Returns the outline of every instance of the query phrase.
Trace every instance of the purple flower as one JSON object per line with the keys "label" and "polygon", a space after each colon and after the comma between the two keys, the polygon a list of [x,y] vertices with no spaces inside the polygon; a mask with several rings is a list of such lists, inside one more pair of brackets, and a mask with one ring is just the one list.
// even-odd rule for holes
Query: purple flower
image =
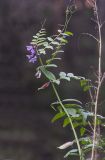
{"label": "purple flower", "polygon": [[27,50],[30,54],[26,55],[30,63],[35,63],[37,60],[37,56],[35,52],[35,48],[34,47],[30,45],[31,46],[26,46]]}

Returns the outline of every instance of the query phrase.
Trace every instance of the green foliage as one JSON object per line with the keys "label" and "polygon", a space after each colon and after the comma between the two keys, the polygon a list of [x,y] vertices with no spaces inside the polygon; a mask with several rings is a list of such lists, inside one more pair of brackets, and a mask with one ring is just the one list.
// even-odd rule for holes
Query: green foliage
{"label": "green foliage", "polygon": [[[73,36],[73,33],[70,32],[65,30],[70,19],[68,17],[70,9],[71,8],[67,7],[66,20],[65,25],[63,29],[58,29],[57,33],[56,35],[48,36],[46,30],[43,28],[37,33],[33,37],[31,44],[35,50],[36,56],[37,54],[39,64],[37,68],[36,69],[38,76],[35,77],[40,78],[41,78],[41,75],[44,75],[47,81],[46,82],[51,84],[57,99],[57,101],[51,104],[51,108],[53,108],[55,112],[55,114],[51,121],[53,123],[59,120],[61,120],[62,126],[65,127],[69,125],[70,125],[74,135],[74,140],[59,147],[57,148],[61,149],[65,149],[69,147],[69,150],[64,157],[65,158],[73,156],[78,156],[81,160],[85,160],[85,155],[91,151],[94,146],[94,150],[102,150],[102,152],[105,148],[105,138],[95,133],[96,135],[93,147],[93,137],[94,124],[96,121],[96,127],[101,126],[105,127],[105,117],[102,116],[93,111],[95,107],[95,111],[97,111],[98,101],[98,90],[101,84],[96,85],[99,87],[95,87],[92,83],[91,80],[87,79],[84,77],[75,75],[72,73],[65,73],[64,71],[60,71],[60,73],[58,73],[58,78],[55,73],[55,69],[59,66],[55,64],[56,60],[61,60],[60,54],[64,53],[63,46],[67,44],[70,36]],[[84,92],[88,92],[89,93],[91,98],[90,101],[85,104],[83,104],[80,100],[76,99],[70,99],[72,98],[64,99],[62,100],[59,96],[59,94],[56,89],[55,84],[59,87],[60,83],[63,80],[68,81],[68,85],[69,85],[71,81],[79,81],[80,85],[80,87]],[[101,83],[104,78],[99,75],[98,80],[100,80],[99,82]],[[89,109],[87,110],[85,106],[88,104],[89,105]],[[42,86],[41,88],[47,88]],[[94,121],[94,117],[96,117],[95,119]],[[102,79],[99,79],[101,77]],[[91,34],[86,34],[89,35]],[[46,85],[49,86],[48,84]],[[76,145],[73,144],[75,143]]]}
{"label": "green foliage", "polygon": [[62,112],[58,113],[53,117],[52,122],[54,122],[59,119],[65,116],[65,112]]}
{"label": "green foliage", "polygon": [[[43,74],[44,74],[47,79],[48,77],[48,80],[53,82],[57,84],[61,83],[59,82],[60,81],[56,79],[55,75],[51,72],[47,70],[45,66],[40,66],[39,68]],[[48,67],[52,67],[48,65],[47,67],[50,68]],[[51,65],[54,67],[56,66]]]}
{"label": "green foliage", "polygon": [[64,157],[65,158],[67,158],[69,156],[79,156],[78,151],[78,149],[71,149],[69,152],[68,151]]}
{"label": "green foliage", "polygon": [[81,126],[80,131],[81,136],[83,136],[86,130],[83,126],[82,128]]}
{"label": "green foliage", "polygon": [[92,87],[89,83],[90,80],[85,79],[81,79],[83,80],[80,80],[80,84],[83,89],[84,92],[89,91],[90,88]]}

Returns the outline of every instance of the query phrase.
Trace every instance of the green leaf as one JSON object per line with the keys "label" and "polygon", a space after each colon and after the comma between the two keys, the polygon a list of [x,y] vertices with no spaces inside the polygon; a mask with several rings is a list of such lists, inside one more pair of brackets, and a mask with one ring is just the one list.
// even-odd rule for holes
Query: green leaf
{"label": "green leaf", "polygon": [[[45,42],[44,42],[37,44],[38,47],[43,46],[44,46]],[[43,48],[42,47],[42,49],[43,49]]]}
{"label": "green leaf", "polygon": [[60,58],[56,57],[58,58],[53,58],[53,60],[61,60],[61,58]]}
{"label": "green leaf", "polygon": [[44,41],[46,40],[40,40],[40,38],[37,42],[37,45],[39,45],[46,42]]}
{"label": "green leaf", "polygon": [[46,35],[46,32],[43,32],[42,34],[41,32],[38,38],[43,37],[47,36]]}
{"label": "green leaf", "polygon": [[73,155],[78,156],[79,154],[78,153],[78,149],[73,149],[68,152],[67,153],[64,157],[65,158],[66,158],[70,155]]}
{"label": "green leaf", "polygon": [[84,146],[84,149],[92,148],[93,146],[93,144],[86,144],[88,145]]}
{"label": "green leaf", "polygon": [[63,53],[65,51],[61,50],[57,50],[56,52],[51,55],[54,55],[58,53]]}
{"label": "green leaf", "polygon": [[80,132],[81,136],[83,136],[86,130],[83,126],[81,129],[80,127]]}
{"label": "green leaf", "polygon": [[51,44],[56,45],[60,45],[60,43],[55,41],[54,41],[52,42],[51,43]]}
{"label": "green leaf", "polygon": [[80,104],[82,104],[82,102],[76,99],[64,99],[63,102],[74,102],[72,101],[76,102]]}
{"label": "green leaf", "polygon": [[68,77],[61,77],[63,78],[59,78],[65,80],[70,81],[70,78]]}
{"label": "green leaf", "polygon": [[60,80],[58,79],[52,81],[58,85],[60,84]]}
{"label": "green leaf", "polygon": [[88,91],[91,87],[90,85],[86,85],[88,86],[84,86],[83,90],[84,92]]}
{"label": "green leaf", "polygon": [[103,116],[98,114],[97,117],[101,119],[105,119],[105,117],[103,117]]}
{"label": "green leaf", "polygon": [[53,118],[51,121],[52,123],[65,116],[65,112],[59,112],[61,113],[57,113]]}
{"label": "green leaf", "polygon": [[39,67],[39,68],[48,79],[52,81],[56,81],[56,79],[55,75],[51,72],[45,69],[45,67],[41,67],[43,66]]}
{"label": "green leaf", "polygon": [[86,112],[81,112],[81,113],[83,117],[83,121],[85,125],[88,115],[88,113]]}
{"label": "green leaf", "polygon": [[63,123],[63,127],[65,127],[69,124],[70,124],[69,118],[67,118],[69,117],[65,118]]}
{"label": "green leaf", "polygon": [[49,49],[53,50],[54,48],[50,45],[45,47],[47,49]]}
{"label": "green leaf", "polygon": [[47,68],[50,67],[57,67],[57,65],[55,64],[48,64],[44,66]]}
{"label": "green leaf", "polygon": [[81,87],[88,86],[88,84],[89,80],[85,79],[81,79],[83,80],[80,80],[80,83]]}
{"label": "green leaf", "polygon": [[89,115],[90,117],[94,115],[92,112],[85,111],[84,109],[80,109],[78,110],[81,115],[82,115],[84,124],[85,126],[87,118]]}
{"label": "green leaf", "polygon": [[34,39],[37,39],[39,37],[37,36],[33,36]]}
{"label": "green leaf", "polygon": [[46,30],[44,29],[45,30],[40,30],[39,32],[39,36],[43,35],[41,34],[46,34]]}
{"label": "green leaf", "polygon": [[68,108],[66,109],[69,114],[70,115],[74,117],[76,116],[76,111],[77,113],[76,109],[72,108]]}
{"label": "green leaf", "polygon": [[46,53],[44,49],[39,49],[40,54],[44,54],[45,56]]}
{"label": "green leaf", "polygon": [[84,154],[85,153],[86,155],[86,153],[90,153],[90,152],[92,148],[91,147],[87,147],[89,148],[83,149]]}
{"label": "green leaf", "polygon": [[74,107],[77,108],[75,107],[79,108],[78,107],[81,108],[82,108],[82,106],[78,104],[64,104],[64,106],[68,108],[70,107]]}
{"label": "green leaf", "polygon": [[103,122],[99,119],[97,119],[96,122],[96,123],[98,126]]}
{"label": "green leaf", "polygon": [[36,45],[36,42],[32,42],[29,44],[33,45]]}
{"label": "green leaf", "polygon": [[61,41],[62,39],[62,37],[56,37],[57,40]]}
{"label": "green leaf", "polygon": [[46,60],[47,65],[48,64],[52,62],[54,60],[61,60],[61,58],[53,58]]}
{"label": "green leaf", "polygon": [[44,42],[43,45],[45,47],[49,46],[48,45],[48,42]]}
{"label": "green leaf", "polygon": [[66,39],[62,38],[61,42],[65,43],[69,43],[68,42]]}
{"label": "green leaf", "polygon": [[40,33],[39,32],[35,35],[38,37],[39,37]]}
{"label": "green leaf", "polygon": [[59,77],[60,75],[60,79],[64,79],[68,81],[70,81],[70,79],[71,78],[67,77],[65,72],[60,72]]}
{"label": "green leaf", "polygon": [[65,39],[65,37],[69,37],[69,35],[65,33],[61,33],[61,34]]}
{"label": "green leaf", "polygon": [[70,36],[73,36],[73,33],[68,31],[64,32],[64,33]]}
{"label": "green leaf", "polygon": [[53,102],[52,105],[61,104],[57,101],[55,102]]}
{"label": "green leaf", "polygon": [[74,77],[74,74],[72,73],[68,73],[67,76],[71,78],[72,77]]}
{"label": "green leaf", "polygon": [[[70,104],[62,104],[66,107],[64,108],[70,108],[68,107],[72,108],[70,107],[76,107],[76,106],[80,108],[79,111],[81,113],[82,108],[81,110],[82,106],[81,105],[82,103],[81,102],[75,99],[65,99],[61,101],[64,102],[78,102],[80,104],[72,104],[74,103]],[[61,104],[57,101],[53,103],[52,104],[52,105],[56,105]]]}
{"label": "green leaf", "polygon": [[61,78],[66,76],[66,73],[64,72],[60,72],[60,74],[59,74]]}
{"label": "green leaf", "polygon": [[91,143],[93,141],[89,138],[91,137],[82,137],[84,138],[80,138],[79,141],[82,143],[80,144],[86,145]]}
{"label": "green leaf", "polygon": [[78,149],[73,149],[69,151],[72,153],[78,152]]}
{"label": "green leaf", "polygon": [[56,39],[61,42],[67,43],[69,42],[65,39],[61,37],[57,37]]}
{"label": "green leaf", "polygon": [[37,40],[36,39],[32,39],[32,42],[36,42],[37,44]]}
{"label": "green leaf", "polygon": [[58,107],[57,105],[57,108],[59,112],[63,112],[63,110],[60,104]]}
{"label": "green leaf", "polygon": [[80,80],[85,78],[84,77],[76,76],[72,73],[68,73],[67,76],[76,80]]}
{"label": "green leaf", "polygon": [[50,42],[54,41],[51,37],[47,37],[47,38]]}
{"label": "green leaf", "polygon": [[76,127],[81,126],[81,123],[79,122],[74,122],[73,124],[74,128],[78,128]]}

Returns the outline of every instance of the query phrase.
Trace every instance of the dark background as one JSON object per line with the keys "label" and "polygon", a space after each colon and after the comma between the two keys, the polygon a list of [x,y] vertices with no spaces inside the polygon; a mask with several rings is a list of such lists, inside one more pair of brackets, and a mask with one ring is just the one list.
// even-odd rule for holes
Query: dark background
{"label": "dark background", "polygon": [[[55,33],[56,29],[58,28],[58,24],[64,23],[66,1],[60,0],[0,0],[0,159],[23,160],[63,160],[63,154],[65,153],[59,151],[56,147],[67,141],[72,139],[72,133],[69,127],[64,129],[62,128],[61,123],[58,122],[53,125],[51,123],[51,119],[54,115],[54,111],[49,107],[51,102],[55,101],[54,95],[50,88],[40,92],[36,92],[37,88],[42,84],[42,81],[35,79],[35,65],[28,63],[26,56],[27,52],[25,46],[29,44],[33,35],[41,28],[41,24],[46,17],[46,28],[49,35]],[[97,34],[97,30],[94,23],[91,19],[93,16],[93,11],[90,9],[82,8],[73,15],[70,23],[68,27],[68,30],[74,33],[74,36],[70,38],[70,41],[65,49],[65,52],[62,56],[63,60],[60,66],[61,71],[72,72],[77,75],[86,76],[86,78],[91,77],[94,81],[94,72],[97,71],[97,59],[98,55],[97,51],[96,42],[92,39],[88,37],[84,36],[85,37],[79,35],[84,32],[87,33]],[[60,95],[65,98],[77,98],[84,103],[88,100],[88,95],[83,93],[78,84],[71,82],[71,84],[62,84],[62,88],[60,88]],[[98,4],[100,9],[100,16],[102,21],[105,20],[104,1],[100,0]],[[103,60],[105,57],[104,51],[105,31],[104,33],[104,27],[102,28],[103,42]],[[103,86],[101,98],[103,101],[105,92],[104,86]],[[105,67],[104,60],[103,61],[103,71]]]}

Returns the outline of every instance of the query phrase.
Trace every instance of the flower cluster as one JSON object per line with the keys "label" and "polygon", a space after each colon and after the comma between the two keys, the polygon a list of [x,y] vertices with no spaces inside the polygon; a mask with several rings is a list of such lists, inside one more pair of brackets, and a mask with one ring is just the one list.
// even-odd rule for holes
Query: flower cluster
{"label": "flower cluster", "polygon": [[30,54],[26,55],[30,63],[35,63],[37,60],[37,56],[35,50],[35,46],[34,48],[31,44],[30,46],[26,46],[27,50]]}

